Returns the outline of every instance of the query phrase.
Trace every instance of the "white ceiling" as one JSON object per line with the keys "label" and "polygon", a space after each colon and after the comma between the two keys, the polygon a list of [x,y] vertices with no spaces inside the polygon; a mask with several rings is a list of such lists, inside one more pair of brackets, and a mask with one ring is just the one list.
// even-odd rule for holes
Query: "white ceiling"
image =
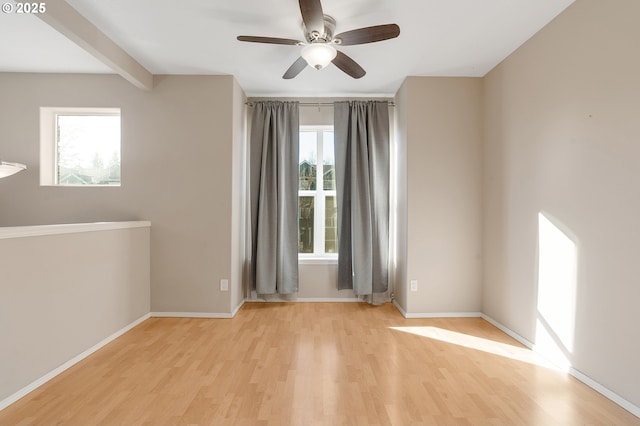
{"label": "white ceiling", "polygon": [[[294,80],[284,80],[280,77],[298,57],[300,47],[238,42],[236,35],[253,35],[303,39],[298,1],[293,0],[66,0],[77,10],[153,74],[233,74],[248,96],[389,96],[395,93],[406,76],[483,76],[574,1],[567,0],[322,0],[324,12],[337,20],[336,33],[373,25],[396,23],[401,27],[401,35],[396,39],[365,45],[339,47],[367,70],[367,76],[355,81],[332,65],[320,71],[307,68]],[[49,72],[114,73],[111,69],[34,16],[2,13],[0,19],[0,71],[17,72]]]}

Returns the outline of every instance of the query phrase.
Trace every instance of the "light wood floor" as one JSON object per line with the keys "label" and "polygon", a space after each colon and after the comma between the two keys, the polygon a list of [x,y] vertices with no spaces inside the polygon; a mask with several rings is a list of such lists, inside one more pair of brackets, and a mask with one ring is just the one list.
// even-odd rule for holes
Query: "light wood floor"
{"label": "light wood floor", "polygon": [[500,425],[571,425],[596,424],[640,425],[639,419],[566,374],[543,366],[530,351],[482,319],[404,319],[391,304],[378,307],[353,303],[247,303],[233,320],[151,318],[0,413],[0,425],[181,424],[302,425],[375,424]]}

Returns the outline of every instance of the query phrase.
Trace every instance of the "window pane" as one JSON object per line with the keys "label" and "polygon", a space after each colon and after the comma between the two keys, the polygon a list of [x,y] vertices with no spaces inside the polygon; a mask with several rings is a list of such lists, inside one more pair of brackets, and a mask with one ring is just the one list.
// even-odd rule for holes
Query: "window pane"
{"label": "window pane", "polygon": [[317,156],[317,139],[315,131],[300,131],[299,150],[299,190],[316,190],[316,178]]}
{"label": "window pane", "polygon": [[120,116],[114,115],[100,115],[96,116],[86,115],[58,115],[57,120],[58,131],[57,146],[57,183],[63,185],[120,185]]}
{"label": "window pane", "polygon": [[301,196],[299,199],[298,213],[299,217],[299,246],[298,253],[314,253],[314,197],[310,196]]}
{"label": "window pane", "polygon": [[327,196],[325,199],[325,253],[338,253],[337,234],[337,215],[336,196]]}
{"label": "window pane", "polygon": [[334,142],[334,131],[323,131],[323,136],[323,190],[335,190],[335,165]]}

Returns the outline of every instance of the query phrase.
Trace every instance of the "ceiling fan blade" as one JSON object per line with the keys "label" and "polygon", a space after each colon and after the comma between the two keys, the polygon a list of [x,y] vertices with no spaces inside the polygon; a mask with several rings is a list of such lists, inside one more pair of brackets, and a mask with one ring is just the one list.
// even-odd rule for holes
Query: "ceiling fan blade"
{"label": "ceiling fan blade", "polygon": [[338,44],[345,46],[364,44],[386,40],[398,37],[400,33],[400,29],[398,25],[394,24],[387,24],[385,25],[381,25],[362,28],[341,33],[335,36],[334,39],[338,39],[342,41]]}
{"label": "ceiling fan blade", "polygon": [[301,57],[299,57],[289,68],[285,73],[282,78],[285,79],[291,79],[297,76],[307,65],[307,63],[305,59]]}
{"label": "ceiling fan blade", "polygon": [[268,37],[252,36],[238,36],[236,40],[246,42],[264,43],[269,44],[292,45],[297,45],[301,43],[300,41],[291,39],[279,38]]}
{"label": "ceiling fan blade", "polygon": [[356,79],[362,78],[367,72],[357,63],[347,55],[337,50],[337,56],[332,60],[333,64],[337,66],[341,70],[350,76]]}
{"label": "ceiling fan blade", "polygon": [[324,14],[320,0],[299,0],[299,4],[303,21],[308,32],[316,31],[321,35],[325,32],[324,21]]}

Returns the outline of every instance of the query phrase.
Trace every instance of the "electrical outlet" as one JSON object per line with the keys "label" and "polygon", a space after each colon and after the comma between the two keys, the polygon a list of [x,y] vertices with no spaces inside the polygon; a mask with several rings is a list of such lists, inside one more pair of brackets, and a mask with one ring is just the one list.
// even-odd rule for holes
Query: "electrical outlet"
{"label": "electrical outlet", "polygon": [[229,289],[229,283],[227,279],[221,279],[220,282],[220,291],[228,291]]}
{"label": "electrical outlet", "polygon": [[417,292],[418,290],[418,280],[411,280],[410,283],[410,290],[413,292]]}

